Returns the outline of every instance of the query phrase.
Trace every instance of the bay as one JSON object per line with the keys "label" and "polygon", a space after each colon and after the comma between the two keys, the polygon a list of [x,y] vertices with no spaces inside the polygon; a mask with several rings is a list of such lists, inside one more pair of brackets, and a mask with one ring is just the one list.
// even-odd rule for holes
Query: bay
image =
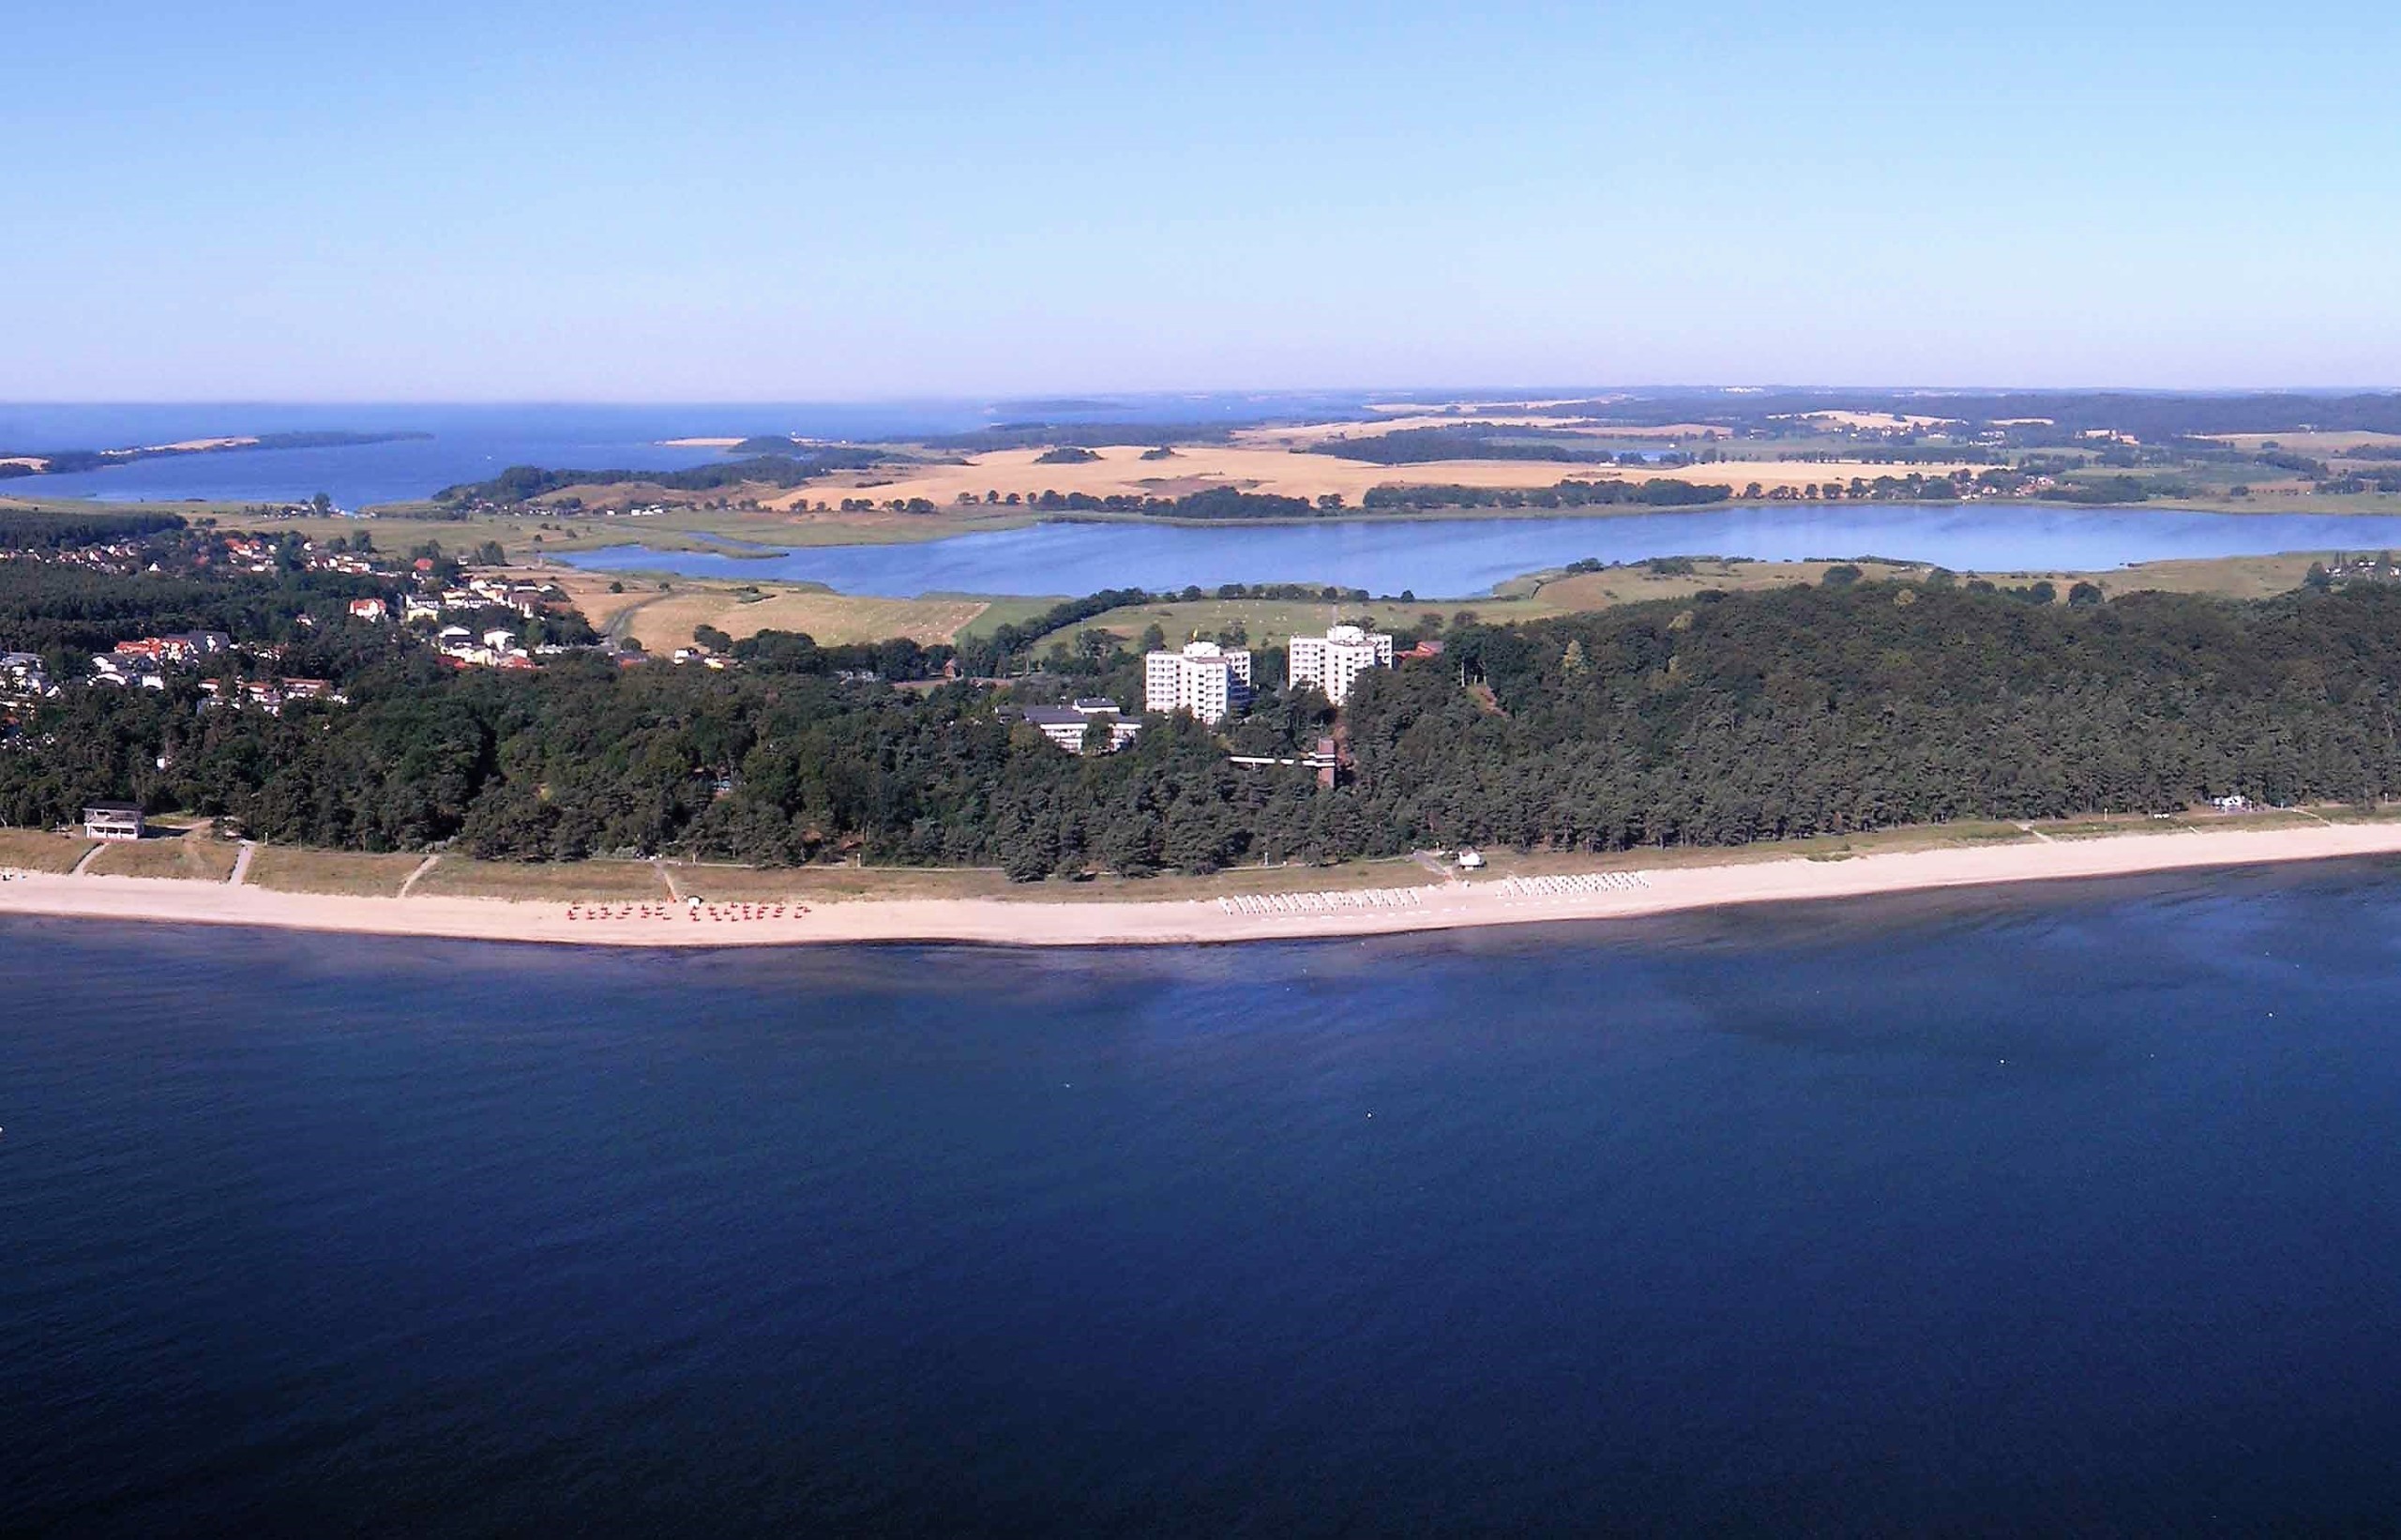
{"label": "bay", "polygon": [[2096,508],[1982,502],[1937,505],[1781,504],[1699,512],[1199,525],[1061,521],[922,542],[805,548],[777,557],[616,547],[557,558],[587,569],[818,582],[842,593],[905,597],[932,593],[1074,596],[1124,586],[1168,592],[1230,583],[1298,582],[1364,589],[1376,596],[1475,596],[1515,577],[1588,558],[1612,562],[1703,555],[1781,561],[1880,556],[1982,572],[2104,571],[2135,563],[2309,551],[2401,550],[2401,518],[2381,516],[2232,515],[2155,508]]}
{"label": "bay", "polygon": [[928,946],[680,956],[29,921],[0,923],[0,1532],[33,1532],[1292,1534],[1728,1530],[2148,1532],[2373,1527],[2393,1511],[2401,1324],[2389,1301],[2401,1253],[2401,903],[2390,862],[1379,941],[1058,955]]}

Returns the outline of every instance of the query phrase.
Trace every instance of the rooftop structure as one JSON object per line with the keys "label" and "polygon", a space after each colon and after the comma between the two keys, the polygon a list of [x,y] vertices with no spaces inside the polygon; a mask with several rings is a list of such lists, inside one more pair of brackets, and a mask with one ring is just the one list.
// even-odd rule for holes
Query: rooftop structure
{"label": "rooftop structure", "polygon": [[1069,707],[1025,707],[1024,719],[1055,744],[1072,753],[1085,754],[1088,732],[1095,722],[1106,723],[1110,736],[1106,752],[1116,752],[1140,733],[1140,723],[1124,721],[1119,704],[1108,699],[1088,698],[1076,700]]}
{"label": "rooftop structure", "polygon": [[1198,641],[1186,643],[1179,652],[1153,651],[1145,657],[1146,710],[1159,714],[1185,710],[1203,723],[1219,723],[1237,706],[1246,705],[1251,692],[1251,654],[1246,650],[1228,650],[1214,642]]}
{"label": "rooftop structure", "polygon": [[1289,684],[1292,687],[1313,683],[1336,705],[1345,702],[1357,676],[1373,668],[1390,668],[1394,661],[1393,638],[1387,633],[1369,633],[1357,626],[1336,625],[1322,637],[1292,637],[1290,645]]}

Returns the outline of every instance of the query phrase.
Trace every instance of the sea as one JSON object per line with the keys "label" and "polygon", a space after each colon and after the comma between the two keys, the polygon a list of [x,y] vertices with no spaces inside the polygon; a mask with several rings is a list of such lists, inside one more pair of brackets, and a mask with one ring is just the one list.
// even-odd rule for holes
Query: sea
{"label": "sea", "polygon": [[46,1535],[951,1534],[1176,1535],[2387,1532],[2401,1508],[2401,863],[2380,861],[1750,909],[1624,923],[1205,948],[1042,952],[914,945],[676,955],[18,919],[1,922],[0,1532]]}
{"label": "sea", "polygon": [[1359,395],[1211,393],[1095,400],[984,402],[961,400],[769,403],[606,404],[250,403],[78,404],[0,403],[0,456],[47,450],[123,448],[276,432],[310,431],[420,435],[385,443],[311,449],[242,450],[151,458],[92,472],[0,482],[0,493],[15,491],[118,502],[295,503],[322,491],[346,510],[428,497],[445,487],[483,480],[512,465],[670,470],[722,459],[717,448],[671,446],[675,439],[783,433],[818,438],[875,440],[969,431],[1009,420],[1208,423],[1255,419],[1262,414],[1348,416],[1364,410]]}

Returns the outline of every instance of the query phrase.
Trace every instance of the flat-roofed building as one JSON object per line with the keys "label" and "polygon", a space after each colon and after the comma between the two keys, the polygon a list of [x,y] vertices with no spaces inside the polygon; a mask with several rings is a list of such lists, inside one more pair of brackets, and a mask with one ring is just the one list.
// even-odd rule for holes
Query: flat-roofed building
{"label": "flat-roofed building", "polygon": [[1139,735],[1141,724],[1124,720],[1122,710],[1114,701],[1085,697],[1065,707],[1037,706],[1024,708],[1024,719],[1060,747],[1079,755],[1088,752],[1089,734],[1094,723],[1106,724],[1110,737],[1105,752],[1114,753]]}
{"label": "flat-roofed building", "polygon": [[1372,669],[1393,667],[1394,656],[1393,638],[1388,634],[1367,632],[1356,626],[1336,625],[1321,637],[1293,637],[1289,647],[1289,684],[1292,687],[1314,684],[1336,705],[1345,702],[1358,675]]}
{"label": "flat-roofed building", "polygon": [[137,841],[143,838],[145,826],[143,809],[137,803],[103,802],[87,805],[83,810],[84,834],[89,839],[112,841]]}
{"label": "flat-roofed building", "polygon": [[1146,710],[1159,714],[1185,710],[1203,723],[1219,723],[1236,707],[1247,705],[1251,691],[1251,654],[1246,650],[1228,650],[1214,642],[1195,641],[1176,652],[1156,651],[1145,655]]}

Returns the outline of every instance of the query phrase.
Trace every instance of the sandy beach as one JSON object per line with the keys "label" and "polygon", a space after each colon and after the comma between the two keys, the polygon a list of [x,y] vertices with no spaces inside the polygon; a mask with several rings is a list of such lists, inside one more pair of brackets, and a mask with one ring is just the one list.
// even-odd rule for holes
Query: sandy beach
{"label": "sandy beach", "polygon": [[2401,823],[2377,823],[2296,828],[2191,831],[1862,855],[1841,860],[1786,859],[1654,869],[1581,892],[1561,880],[1438,882],[1384,892],[1383,902],[1303,901],[1284,912],[1231,899],[1064,903],[1024,898],[870,898],[783,905],[720,903],[694,911],[664,904],[596,904],[448,897],[353,898],[286,892],[230,883],[152,878],[23,874],[0,883],[0,913],[107,920],[281,928],[339,932],[594,945],[694,947],[922,941],[1049,946],[1214,944],[1618,918],[1732,906],[2401,853]]}

